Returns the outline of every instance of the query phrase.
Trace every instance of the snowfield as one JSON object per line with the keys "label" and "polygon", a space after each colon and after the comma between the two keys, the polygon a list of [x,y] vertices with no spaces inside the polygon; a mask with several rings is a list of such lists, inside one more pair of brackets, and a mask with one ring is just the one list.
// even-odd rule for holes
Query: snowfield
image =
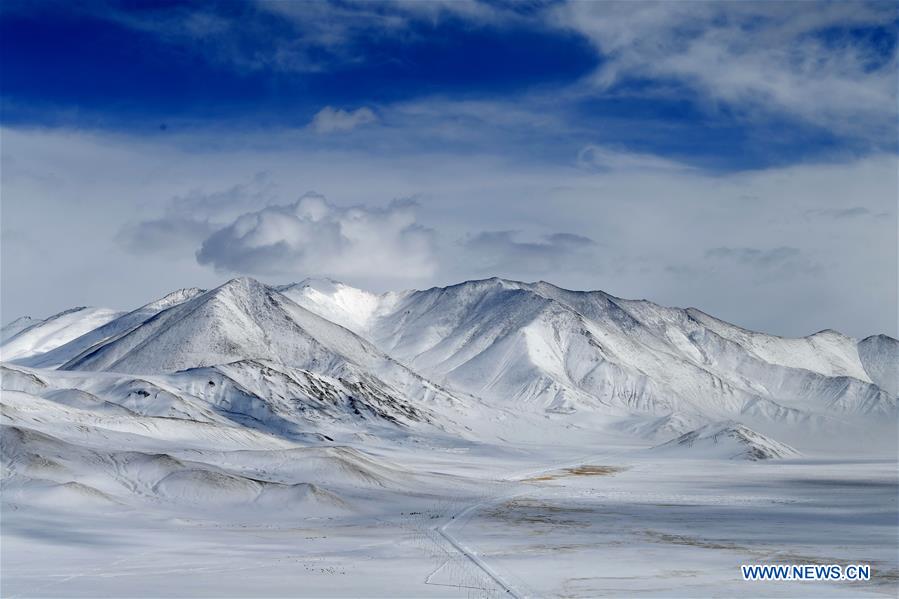
{"label": "snowfield", "polygon": [[[0,594],[6,597],[320,597],[875,596],[899,593],[897,447],[898,341],[882,334],[859,341],[830,330],[794,340],[748,331],[699,312],[534,283],[493,279],[419,291],[373,294],[335,281],[314,279],[273,288],[242,277],[210,290],[182,289],[129,312],[80,307],[45,319],[20,318],[3,327],[1,378],[2,533]],[[870,582],[743,582],[741,563],[871,564]]]}

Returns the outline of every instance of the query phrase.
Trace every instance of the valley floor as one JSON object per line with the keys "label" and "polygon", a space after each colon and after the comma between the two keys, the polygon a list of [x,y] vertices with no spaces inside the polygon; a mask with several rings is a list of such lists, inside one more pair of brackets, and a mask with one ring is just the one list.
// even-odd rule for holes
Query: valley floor
{"label": "valley floor", "polygon": [[[15,486],[6,485],[2,514],[2,596],[7,597],[326,597],[420,597],[773,596],[895,596],[899,582],[897,555],[897,464],[895,460],[799,459],[762,463],[648,457],[642,450],[599,451],[587,456],[572,449],[471,447],[366,449],[367,454],[407,473],[409,478],[377,481],[343,490],[340,510],[309,507],[307,512],[254,502],[177,504],[155,499],[139,506],[71,492],[58,503],[17,501]],[[871,582],[743,582],[739,565],[752,563],[871,564]],[[289,478],[291,465],[274,449],[265,468],[266,480]],[[205,458],[235,469],[249,468],[238,454]]]}

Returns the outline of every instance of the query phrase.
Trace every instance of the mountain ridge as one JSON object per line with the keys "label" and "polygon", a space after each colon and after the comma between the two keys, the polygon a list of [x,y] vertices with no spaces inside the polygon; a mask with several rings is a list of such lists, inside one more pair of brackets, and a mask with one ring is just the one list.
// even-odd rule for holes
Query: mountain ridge
{"label": "mountain ridge", "polygon": [[[700,424],[739,418],[755,426],[848,421],[895,417],[897,398],[890,385],[898,342],[882,335],[859,341],[827,329],[802,338],[788,338],[749,331],[693,308],[670,308],[645,300],[626,300],[601,291],[570,291],[544,281],[525,283],[496,277],[429,289],[375,294],[329,279],[313,279],[272,287],[242,276],[210,290],[185,289],[161,298],[38,356],[14,361],[25,366],[48,367],[68,355],[60,370],[174,375],[205,401],[214,403],[252,396],[274,407],[272,422],[303,422],[291,416],[290,409],[326,414],[338,420],[369,415],[392,423],[440,422],[449,415],[433,413],[432,402],[469,408],[561,416],[580,414],[621,420],[625,429],[653,436],[663,431],[679,434]],[[231,399],[187,382],[188,377],[208,372],[210,386],[216,379],[235,391]],[[338,404],[321,403],[326,395]]]}
{"label": "mountain ridge", "polygon": [[[625,300],[601,291],[568,291],[546,282],[524,283],[496,277],[418,291],[409,291],[391,299],[391,309],[374,311],[378,316],[356,331],[389,353],[438,381],[474,394],[491,393],[505,377],[510,383],[500,391],[510,396],[540,396],[547,409],[564,411],[588,397],[625,409],[645,409],[660,415],[692,406],[694,397],[716,396],[717,417],[733,416],[764,401],[767,412],[784,412],[818,394],[825,398],[815,411],[874,412],[893,413],[896,397],[881,392],[861,364],[855,339],[826,329],[799,339],[757,333],[722,321],[694,308],[669,308],[644,300]],[[322,308],[323,296],[306,303],[302,295],[293,298],[311,310],[340,311],[337,303]],[[523,370],[542,373],[519,385],[512,382]],[[495,353],[494,366],[505,364],[506,372],[486,368],[490,352]],[[566,335],[576,347],[561,347],[558,340]],[[659,389],[681,389],[677,398]]]}

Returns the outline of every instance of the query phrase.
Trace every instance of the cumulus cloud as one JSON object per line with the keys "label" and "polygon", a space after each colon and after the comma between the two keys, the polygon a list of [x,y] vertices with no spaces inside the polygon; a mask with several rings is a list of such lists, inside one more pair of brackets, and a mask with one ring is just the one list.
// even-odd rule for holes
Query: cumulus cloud
{"label": "cumulus cloud", "polygon": [[267,275],[292,276],[325,274],[352,279],[373,279],[396,280],[424,278],[433,274],[436,268],[434,231],[417,224],[415,214],[416,204],[411,201],[395,201],[383,209],[358,206],[346,208],[333,205],[320,195],[307,195],[292,204],[268,206],[260,210],[241,215],[228,225],[209,236],[202,244],[196,255],[198,262],[223,271]]}
{"label": "cumulus cloud", "polygon": [[592,252],[598,244],[588,237],[575,234],[562,232],[545,235],[534,240],[522,239],[522,235],[519,231],[502,230],[500,231],[485,231],[465,238],[460,242],[466,253],[466,267],[478,269],[485,274],[502,274],[506,276],[526,276],[531,275],[546,276],[551,272],[563,269],[567,271],[576,270],[581,266],[586,255]]}
{"label": "cumulus cloud", "polygon": [[377,117],[373,111],[367,107],[361,107],[353,111],[348,111],[341,109],[336,109],[330,106],[326,106],[315,115],[310,124],[311,128],[318,133],[328,133],[349,131],[361,126],[377,122]]}

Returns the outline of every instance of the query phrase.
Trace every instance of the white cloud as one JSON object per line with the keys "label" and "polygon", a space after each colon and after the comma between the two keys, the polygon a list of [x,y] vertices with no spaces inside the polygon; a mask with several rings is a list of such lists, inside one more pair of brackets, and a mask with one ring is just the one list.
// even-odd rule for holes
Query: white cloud
{"label": "white cloud", "polygon": [[594,84],[604,89],[627,79],[675,80],[700,92],[713,107],[718,101],[747,112],[779,112],[840,133],[894,140],[897,75],[896,51],[886,56],[868,40],[833,34],[830,40],[819,35],[822,31],[869,26],[895,28],[896,7],[889,3],[876,4],[843,2],[803,4],[764,2],[568,2],[553,9],[555,22],[587,36],[603,55],[602,65],[595,75]]}
{"label": "white cloud", "polygon": [[[223,268],[246,265],[272,274],[246,271],[274,284],[309,275],[324,274],[376,290],[442,285],[491,274],[547,280],[572,289],[601,289],[622,297],[647,298],[668,305],[692,306],[750,328],[785,334],[804,334],[830,327],[858,336],[881,332],[896,335],[897,300],[896,155],[879,155],[842,163],[807,164],[745,173],[706,173],[701,170],[585,169],[562,165],[522,163],[506,156],[438,151],[372,152],[370,147],[339,151],[304,148],[290,132],[267,137],[265,146],[249,136],[211,145],[195,139],[183,144],[133,137],[3,129],[2,301],[8,320],[24,313],[50,314],[75,304],[131,308],[181,286],[215,286],[225,275],[195,261],[199,241],[181,245],[183,256],[146,246],[140,254],[123,252],[113,240],[125,222],[163,218],[178,204],[180,214],[209,222],[238,248],[208,254]],[[308,244],[294,242],[305,222],[290,211],[293,202],[275,192],[251,199],[266,188],[248,184],[260,170],[289,195],[313,188],[349,207],[395,197],[417,197],[418,206],[359,209],[362,233],[342,242],[314,229],[305,233]],[[754,257],[775,248],[795,248],[801,252],[766,270]],[[560,253],[560,231],[595,239],[602,244]],[[329,207],[321,225],[349,220],[350,208]],[[234,182],[249,186],[241,196],[263,205],[234,204]],[[274,257],[274,268],[248,258],[258,245],[258,256]],[[29,244],[7,228],[53,243]],[[479,241],[473,249],[455,243],[471,233]],[[317,260],[315,243],[337,249]],[[229,229],[245,214],[250,227]],[[521,231],[517,234],[477,236],[482,232]],[[285,224],[256,226],[257,218]],[[418,280],[396,277],[408,273],[424,274]],[[368,274],[363,266],[369,258],[376,265]]]}
{"label": "white cloud", "polygon": [[385,208],[354,207],[344,208],[333,205],[320,195],[306,195],[293,204],[269,206],[240,216],[227,226],[209,236],[197,252],[197,260],[221,271],[292,277],[324,275],[356,279],[405,280],[425,278],[434,274],[436,267],[433,231],[416,224],[415,205],[412,201],[395,201]]}
{"label": "white cloud", "polygon": [[378,119],[375,113],[369,107],[361,107],[353,111],[348,111],[341,109],[337,109],[327,105],[316,114],[310,124],[310,127],[318,133],[346,132],[367,124],[376,123]]}

